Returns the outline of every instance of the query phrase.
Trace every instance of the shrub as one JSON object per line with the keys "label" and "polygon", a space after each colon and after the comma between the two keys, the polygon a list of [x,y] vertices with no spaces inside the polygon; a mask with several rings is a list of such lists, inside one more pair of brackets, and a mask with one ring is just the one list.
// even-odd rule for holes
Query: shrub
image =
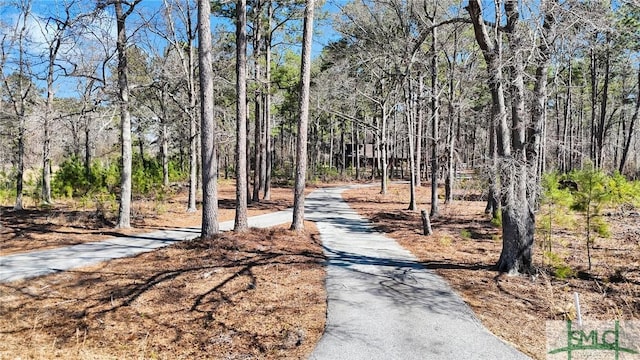
{"label": "shrub", "polygon": [[572,217],[568,215],[568,209],[574,201],[571,191],[567,188],[561,189],[560,184],[563,179],[558,173],[548,173],[543,175],[541,183],[542,189],[542,194],[540,202],[541,215],[537,226],[546,232],[545,240],[542,246],[548,251],[552,251],[552,243],[551,239],[554,225],[568,226],[572,225]]}
{"label": "shrub", "polygon": [[608,227],[603,219],[599,218],[602,208],[614,198],[608,188],[610,180],[604,173],[591,167],[589,167],[583,170],[574,172],[570,176],[578,185],[578,190],[574,192],[574,200],[571,206],[572,209],[582,213],[585,217],[586,223],[585,227],[586,231],[586,242],[588,262],[588,269],[591,270],[591,250],[593,242],[592,233],[608,234]]}
{"label": "shrub", "polygon": [[[116,192],[120,184],[120,176],[119,161],[111,161],[105,164],[96,161],[92,164],[88,173],[82,161],[74,157],[64,161],[60,166],[59,170],[55,173],[52,185],[54,196],[71,197],[81,197],[86,195]],[[132,189],[134,193],[145,195],[152,193],[156,194],[163,181],[163,172],[161,160],[153,158],[143,160],[137,153],[133,158],[132,165]],[[170,179],[180,179],[185,175],[178,171],[176,166],[170,162],[169,167]]]}
{"label": "shrub", "polygon": [[53,195],[57,197],[73,197],[85,195],[89,191],[92,184],[93,177],[91,173],[88,175],[82,162],[77,157],[73,157],[64,161],[54,175],[52,182],[52,187]]}
{"label": "shrub", "polygon": [[460,232],[461,237],[465,239],[470,239],[472,238],[472,234],[470,230],[468,229],[462,229]]}
{"label": "shrub", "polygon": [[553,271],[554,276],[560,279],[564,279],[574,277],[576,276],[577,272],[568,265],[563,258],[562,258],[557,254],[553,252],[549,251],[544,251],[544,258],[547,260]]}

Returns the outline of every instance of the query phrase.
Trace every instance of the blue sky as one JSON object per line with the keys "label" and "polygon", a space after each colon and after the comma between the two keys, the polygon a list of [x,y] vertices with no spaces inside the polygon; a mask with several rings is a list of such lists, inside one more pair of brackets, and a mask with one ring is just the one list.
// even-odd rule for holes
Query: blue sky
{"label": "blue sky", "polygon": [[[59,16],[67,0],[32,0],[32,15],[27,20],[31,40],[30,49],[31,54],[46,53],[48,49],[47,42],[51,35],[43,20],[50,16]],[[96,33],[102,34],[100,39],[84,39],[85,44],[69,43],[63,46],[63,51],[70,54],[80,54],[87,46],[92,46],[89,42],[100,42],[97,40],[108,40],[109,46],[114,47],[116,33],[112,6],[106,10],[102,20],[98,22],[94,21],[91,25]],[[337,39],[337,35],[331,27],[330,19],[322,20],[316,17],[313,50],[313,55],[317,56],[328,42]],[[0,15],[5,23],[11,24],[5,31],[11,32],[20,18],[18,8],[2,5],[0,9]],[[163,4],[163,0],[144,0],[135,8],[147,17],[157,13]],[[57,96],[73,96],[74,89],[67,84],[57,85]],[[331,0],[322,5],[316,12],[324,11],[330,13],[338,10]],[[83,12],[92,10],[95,6],[95,0],[85,0],[78,3],[86,9],[78,10]],[[212,16],[212,26],[223,24],[229,27],[233,26],[229,20]],[[129,33],[136,28],[136,23],[142,19],[137,15],[133,15],[128,26]],[[157,37],[150,42],[155,42],[157,47],[164,47],[163,40]],[[40,69],[43,65],[34,65],[36,72],[44,72],[44,68]],[[294,51],[299,52],[301,47],[295,45],[289,45]],[[5,72],[11,72],[10,60],[5,68]],[[43,83],[37,85],[44,87]],[[275,49],[279,51],[283,49]]]}

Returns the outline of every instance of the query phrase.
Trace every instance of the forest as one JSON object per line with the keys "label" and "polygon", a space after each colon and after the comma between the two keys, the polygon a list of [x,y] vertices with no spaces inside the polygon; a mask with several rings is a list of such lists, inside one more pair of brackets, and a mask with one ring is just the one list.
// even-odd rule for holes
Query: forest
{"label": "forest", "polygon": [[237,179],[236,231],[246,227],[246,203],[268,200],[273,182],[294,186],[300,198],[306,181],[372,180],[380,182],[380,193],[386,193],[389,180],[407,180],[411,189],[407,208],[416,210],[416,187],[431,186],[430,217],[438,217],[439,202],[450,202],[467,178],[478,180],[488,211],[503,228],[503,250],[498,265],[502,272],[531,272],[531,251],[536,213],[540,207],[545,174],[553,174],[564,187],[578,187],[573,172],[591,170],[630,180],[640,177],[640,144],[636,130],[640,105],[640,5],[633,1],[432,1],[368,0],[314,2],[261,0],[232,2],[172,0],[114,0],[45,2],[24,0],[1,3],[0,128],[1,198],[18,210],[25,206],[47,206],[59,198],[84,198],[104,194],[119,204],[117,227],[130,227],[131,199],[155,195],[175,183],[189,184],[189,198],[184,211],[195,211],[198,189],[202,189],[203,236],[215,233],[216,179]]}
{"label": "forest", "polygon": [[[489,338],[538,360],[550,358],[548,325],[586,320],[626,326],[640,315],[640,135],[640,2],[636,0],[65,0],[0,0],[0,335],[0,356],[31,358],[141,358],[308,359],[325,339],[347,342],[363,358],[408,358],[420,352],[468,358],[466,338],[478,341],[480,350],[504,351],[454,327],[468,315],[473,330],[489,329]],[[348,316],[336,316],[334,303],[351,306]],[[423,312],[436,313],[436,321],[421,321]],[[370,307],[373,298],[387,301],[384,306]],[[335,319],[353,327],[343,333]],[[272,222],[255,225],[263,214]],[[118,256],[102,256],[105,247]]]}

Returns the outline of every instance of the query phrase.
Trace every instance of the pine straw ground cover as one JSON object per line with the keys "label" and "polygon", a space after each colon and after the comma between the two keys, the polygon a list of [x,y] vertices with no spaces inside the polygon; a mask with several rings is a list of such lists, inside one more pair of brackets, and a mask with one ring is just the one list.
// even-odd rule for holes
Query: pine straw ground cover
{"label": "pine straw ground cover", "polygon": [[[381,196],[377,187],[346,191],[343,195],[352,207],[371,220],[379,231],[386,233],[412,252],[426,266],[445,278],[463,298],[490,331],[534,358],[543,360],[546,356],[545,325],[546,320],[562,320],[576,317],[573,302],[574,291],[579,293],[583,318],[597,320],[638,319],[640,315],[640,218],[635,214],[610,216],[606,219],[611,225],[611,238],[595,240],[592,270],[587,270],[587,259],[584,232],[578,227],[585,222],[580,216],[574,219],[578,224],[576,228],[556,228],[552,234],[553,267],[548,258],[543,258],[541,246],[541,233],[536,238],[534,261],[539,270],[538,276],[520,277],[500,276],[493,268],[499,257],[501,247],[500,230],[491,224],[484,212],[484,202],[458,200],[450,205],[441,204],[441,216],[432,220],[434,234],[429,237],[423,236],[419,212],[407,211],[409,195],[407,185],[391,185],[387,195]],[[430,209],[429,187],[418,187],[419,208]],[[559,262],[569,270],[569,277],[561,278],[552,275]]]}
{"label": "pine straw ground cover", "polygon": [[29,280],[0,285],[0,359],[135,359],[299,359],[308,357],[323,331],[326,311],[326,295],[324,291],[324,261],[317,231],[312,223],[306,223],[307,233],[301,236],[282,227],[238,234],[226,233],[211,241],[194,240],[130,258],[118,259],[95,266]]}
{"label": "pine straw ground cover", "polygon": [[[198,212],[186,213],[188,192],[187,187],[174,187],[159,192],[154,196],[146,198],[136,198],[132,203],[132,229],[113,229],[117,218],[118,205],[114,196],[98,195],[88,196],[82,199],[56,199],[53,205],[46,207],[31,206],[24,210],[16,211],[7,205],[0,211],[0,256],[23,252],[76,244],[84,242],[104,240],[113,236],[129,235],[162,229],[198,226],[201,221],[201,204],[198,204]],[[251,203],[249,207],[249,217],[269,212],[283,210],[293,205],[292,188],[272,188],[271,200]],[[219,184],[219,221],[233,220],[235,212],[235,188],[232,182],[221,180]]]}

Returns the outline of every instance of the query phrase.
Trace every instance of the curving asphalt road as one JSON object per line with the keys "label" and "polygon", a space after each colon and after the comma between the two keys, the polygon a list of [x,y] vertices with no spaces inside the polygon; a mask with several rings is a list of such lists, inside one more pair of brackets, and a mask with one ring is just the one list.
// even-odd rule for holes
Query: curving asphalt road
{"label": "curving asphalt road", "polygon": [[[469,308],[444,280],[431,271],[422,267],[414,256],[395,241],[374,231],[370,223],[352,210],[342,198],[341,192],[351,187],[318,189],[306,197],[305,218],[317,223],[327,259],[327,279],[328,307],[326,330],[310,358],[316,360],[400,359],[456,359],[527,359],[527,357],[488,332],[480,323]],[[197,237],[200,233],[198,228],[184,228],[116,238],[110,240],[0,257],[0,283],[33,277],[93,264],[115,258],[129,256]],[[291,210],[249,218],[251,227],[267,227],[291,221]],[[221,230],[232,229],[232,222],[220,223]]]}

